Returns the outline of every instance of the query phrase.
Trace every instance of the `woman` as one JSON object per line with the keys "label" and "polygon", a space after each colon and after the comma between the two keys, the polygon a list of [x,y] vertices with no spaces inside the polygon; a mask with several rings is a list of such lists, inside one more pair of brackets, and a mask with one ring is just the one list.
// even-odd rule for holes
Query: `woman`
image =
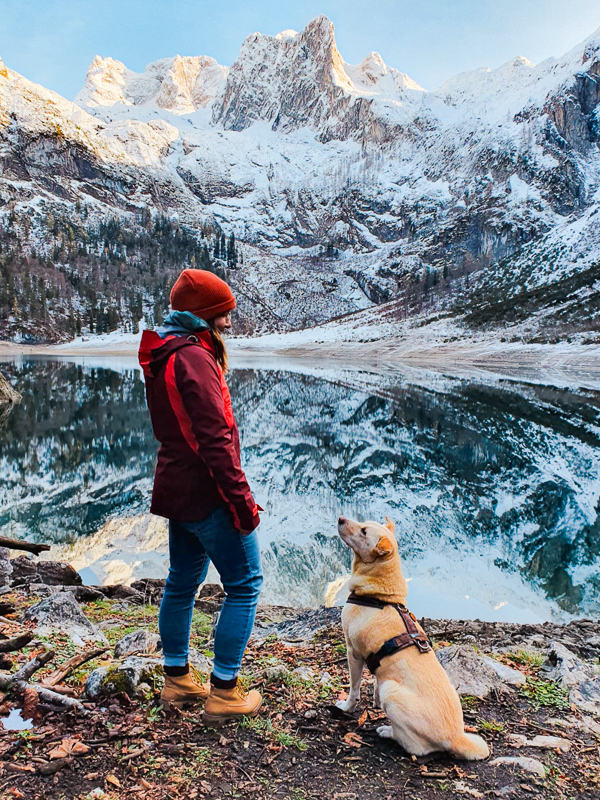
{"label": "woman", "polygon": [[[229,313],[236,305],[230,286],[211,272],[189,268],[182,272],[169,295],[173,311],[157,331],[143,331],[139,357],[145,376],[147,400],[155,436],[161,444],[154,479],[151,512],[169,519],[170,568],[159,613],[159,627],[165,663],[165,685],[160,698],[165,707],[206,699],[205,720],[209,725],[244,715],[257,715],[262,701],[258,691],[243,692],[236,682],[242,659],[252,628],[262,580],[258,541],[254,530],[260,522],[257,507],[240,463],[239,437],[224,376],[227,367],[226,350],[221,334],[230,327]],[[188,658],[190,629],[196,591],[206,575],[210,559],[218,570],[226,595],[215,633],[213,670],[209,685],[199,685],[190,673]]]}

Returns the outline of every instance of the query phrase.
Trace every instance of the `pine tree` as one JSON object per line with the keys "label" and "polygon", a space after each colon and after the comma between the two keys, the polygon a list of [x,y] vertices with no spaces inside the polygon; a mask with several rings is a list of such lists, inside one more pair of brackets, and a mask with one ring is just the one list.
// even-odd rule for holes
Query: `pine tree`
{"label": "pine tree", "polygon": [[227,262],[230,267],[235,267],[237,264],[237,256],[235,244],[235,236],[233,232],[232,232],[229,238],[227,246]]}

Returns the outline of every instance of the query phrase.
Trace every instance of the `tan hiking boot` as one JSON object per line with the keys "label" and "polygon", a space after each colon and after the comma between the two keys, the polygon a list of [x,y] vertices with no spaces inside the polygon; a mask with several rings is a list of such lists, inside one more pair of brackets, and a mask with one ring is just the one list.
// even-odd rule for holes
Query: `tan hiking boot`
{"label": "tan hiking boot", "polygon": [[211,686],[209,696],[206,702],[203,718],[204,724],[214,726],[220,725],[227,721],[244,716],[252,717],[257,715],[262,705],[262,698],[258,691],[252,690],[246,692],[238,685],[232,688],[222,689]]}
{"label": "tan hiking boot", "polygon": [[189,673],[177,677],[166,675],[164,686],[161,693],[160,700],[162,706],[165,710],[171,707],[181,708],[188,703],[195,703],[206,699],[209,695],[210,687],[208,683],[204,684],[200,684],[200,676],[192,668]]}

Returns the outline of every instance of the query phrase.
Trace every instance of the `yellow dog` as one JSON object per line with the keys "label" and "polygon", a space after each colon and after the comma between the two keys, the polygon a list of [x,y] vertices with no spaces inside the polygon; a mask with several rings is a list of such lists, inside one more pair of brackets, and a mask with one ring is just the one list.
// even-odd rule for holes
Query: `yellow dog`
{"label": "yellow dog", "polygon": [[359,699],[363,667],[366,662],[375,673],[376,679],[375,701],[386,713],[392,725],[378,727],[379,736],[396,740],[408,753],[421,756],[438,751],[447,751],[460,758],[471,760],[485,759],[489,754],[488,746],[481,736],[465,733],[462,709],[458,695],[430,647],[422,630],[405,606],[408,588],[403,574],[392,522],[388,518],[386,526],[373,522],[362,523],[339,517],[338,532],[342,539],[355,552],[350,585],[351,594],[341,616],[346,641],[350,676],[350,691],[348,699],[337,703],[338,707],[347,712],[353,711]]}

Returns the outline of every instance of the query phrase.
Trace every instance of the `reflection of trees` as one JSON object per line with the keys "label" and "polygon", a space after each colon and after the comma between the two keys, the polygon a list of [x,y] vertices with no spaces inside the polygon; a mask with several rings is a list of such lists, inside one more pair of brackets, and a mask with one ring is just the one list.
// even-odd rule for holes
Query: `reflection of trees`
{"label": "reflection of trees", "polygon": [[0,372],[0,428],[2,428],[7,422],[10,413],[13,408],[13,406],[21,400],[21,396],[13,389],[4,376]]}
{"label": "reflection of trees", "polygon": [[9,367],[18,377],[24,398],[9,419],[0,441],[0,458],[5,466],[0,517],[0,525],[11,522],[24,528],[30,534],[61,540],[80,533],[94,531],[110,514],[143,506],[146,501],[148,487],[143,484],[152,476],[156,447],[146,409],[143,383],[136,371],[121,373],[105,369],[88,369],[70,363],[29,361],[18,367]]}

